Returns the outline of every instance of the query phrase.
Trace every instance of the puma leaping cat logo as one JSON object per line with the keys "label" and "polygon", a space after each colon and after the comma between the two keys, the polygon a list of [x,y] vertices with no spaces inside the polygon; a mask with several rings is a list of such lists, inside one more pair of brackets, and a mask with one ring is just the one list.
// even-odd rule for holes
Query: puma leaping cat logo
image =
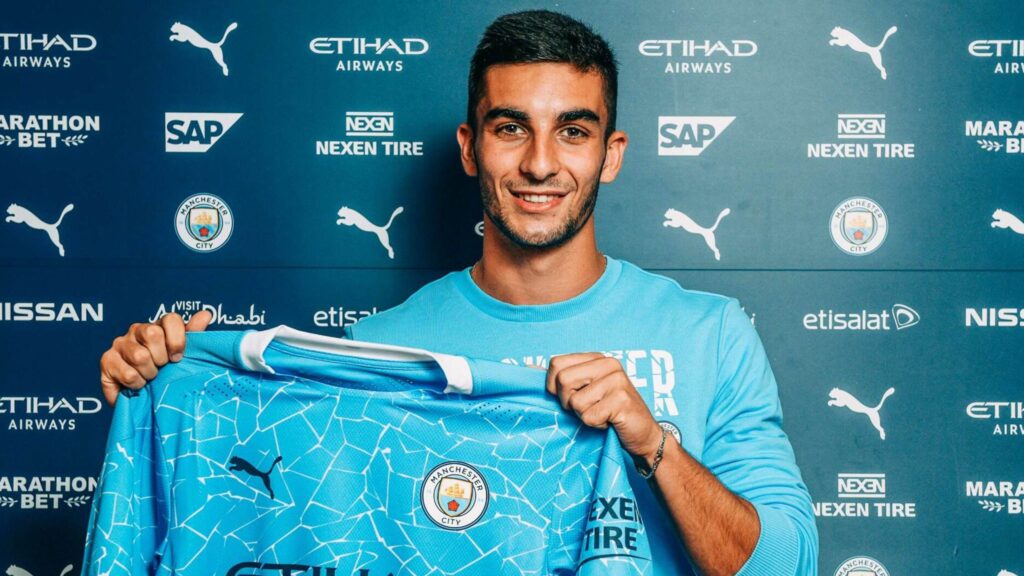
{"label": "puma leaping cat logo", "polygon": [[[12,564],[6,570],[7,576],[33,576],[30,572]],[[60,576],[65,576],[73,569],[73,565],[69,564],[70,565],[66,565],[60,574]]]}
{"label": "puma leaping cat logo", "polygon": [[881,51],[889,37],[897,31],[897,27],[893,26],[888,29],[880,43],[876,46],[869,46],[851,32],[843,28],[836,26],[831,32],[832,40],[828,41],[830,46],[846,46],[858,52],[867,53],[870,57],[874,65],[879,71],[883,80],[887,79],[887,73],[882,63],[882,58]]}
{"label": "puma leaping cat logo", "polygon": [[1014,215],[1002,209],[998,209],[992,214],[993,221],[990,225],[994,228],[1008,228],[1018,234],[1024,235],[1024,222]]}
{"label": "puma leaping cat logo", "polygon": [[731,213],[730,208],[725,208],[719,214],[713,226],[706,228],[702,227],[687,215],[675,209],[668,209],[665,214],[666,221],[662,224],[666,227],[674,227],[681,228],[690,233],[699,235],[703,237],[707,245],[712,251],[716,260],[720,260],[720,252],[716,245],[716,239],[714,234],[716,230],[723,218]]}
{"label": "puma leaping cat logo", "polygon": [[262,472],[255,468],[251,463],[240,457],[234,456],[229,461],[230,466],[228,469],[232,471],[240,470],[245,472],[252,476],[256,476],[260,478],[268,491],[271,499],[274,499],[274,494],[270,480],[270,475],[274,467],[283,459],[279,455],[273,462],[271,466],[266,472]]}
{"label": "puma leaping cat logo", "polygon": [[1017,576],[1016,574],[1011,572],[1007,570],[1001,570],[998,574],[997,576]]}
{"label": "puma leaping cat logo", "polygon": [[890,387],[883,395],[877,406],[873,407],[867,407],[861,402],[849,393],[839,388],[834,388],[830,391],[829,396],[828,406],[832,406],[845,407],[856,413],[865,414],[869,419],[874,428],[878,431],[881,439],[885,441],[886,435],[885,430],[881,425],[879,412],[888,397],[894,393],[894,388]]}
{"label": "puma leaping cat logo", "polygon": [[382,245],[387,250],[389,258],[394,259],[394,252],[389,242],[388,230],[392,224],[396,216],[403,212],[404,208],[400,206],[395,209],[388,221],[384,226],[378,226],[372,223],[364,216],[353,209],[344,206],[339,209],[338,214],[337,225],[341,225],[354,226],[360,230],[375,234]]}
{"label": "puma leaping cat logo", "polygon": [[23,223],[27,224],[31,228],[45,231],[51,241],[57,248],[61,257],[65,256],[65,251],[63,246],[60,241],[58,228],[66,214],[75,208],[73,204],[69,204],[64,208],[56,222],[50,224],[42,221],[28,209],[16,204],[12,203],[7,210],[8,215],[4,222]]}
{"label": "puma leaping cat logo", "polygon": [[224,61],[222,47],[229,33],[237,28],[237,23],[233,22],[228,26],[219,42],[213,43],[207,40],[192,28],[179,22],[175,22],[171,28],[172,34],[169,39],[172,41],[187,42],[196,47],[209,50],[216,63],[220,65],[224,76],[228,76],[229,72],[228,68]]}

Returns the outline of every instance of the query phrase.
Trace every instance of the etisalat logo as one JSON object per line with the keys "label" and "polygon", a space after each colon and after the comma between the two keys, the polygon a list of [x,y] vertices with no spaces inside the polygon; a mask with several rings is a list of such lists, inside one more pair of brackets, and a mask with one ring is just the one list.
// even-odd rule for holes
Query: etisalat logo
{"label": "etisalat logo", "polygon": [[[344,576],[337,567],[317,566],[292,563],[282,564],[251,562],[241,562],[231,567],[225,575],[228,576]],[[392,571],[385,572],[363,567],[351,572],[351,576],[394,576]]]}
{"label": "etisalat logo", "polygon": [[973,139],[981,150],[994,153],[1004,152],[1008,154],[1020,154],[1024,149],[1024,120],[966,120],[965,125],[965,136]]}
{"label": "etisalat logo", "polygon": [[738,59],[752,57],[758,53],[758,45],[752,40],[713,40],[677,39],[647,39],[640,42],[638,46],[639,53],[646,57],[667,60],[662,71],[667,74],[731,74],[733,70],[733,62]]}
{"label": "etisalat logo", "polygon": [[209,311],[212,315],[211,325],[240,326],[266,326],[265,310],[256,311],[255,304],[251,304],[248,309],[242,312],[233,314],[225,311],[222,303],[214,305],[197,300],[192,301],[175,301],[169,306],[162,302],[155,314],[149,318],[148,322],[155,322],[165,315],[171,313],[176,313],[182,316],[183,320],[187,323],[195,313],[202,311]]}
{"label": "etisalat logo", "polygon": [[889,310],[884,309],[876,312],[865,310],[849,312],[838,312],[831,309],[805,314],[803,318],[803,327],[807,330],[834,331],[879,331],[902,330],[914,326],[920,322],[920,315],[912,308],[906,305],[897,303]]}
{"label": "etisalat logo", "polygon": [[97,42],[95,36],[84,34],[41,34],[0,32],[0,49],[3,53],[2,68],[45,68],[66,69],[72,66],[72,56],[81,53],[90,52],[96,48]]}
{"label": "etisalat logo", "polygon": [[0,148],[14,146],[21,148],[51,149],[61,147],[76,147],[85,143],[91,134],[100,131],[100,115],[32,115],[0,114]]}
{"label": "etisalat logo", "polygon": [[1024,52],[1024,39],[1010,40],[989,40],[979,39],[971,42],[968,46],[968,52],[972,57],[987,59],[996,59],[995,65],[992,71],[993,74],[1024,74]]}
{"label": "etisalat logo", "polygon": [[425,55],[429,50],[429,43],[423,38],[408,38],[326,37],[316,37],[309,41],[309,49],[313,54],[329,56],[344,56],[337,61],[335,70],[341,72],[403,72],[405,65],[405,58]]}
{"label": "etisalat logo", "polygon": [[362,319],[376,314],[378,311],[376,305],[369,310],[357,310],[349,309],[339,306],[332,306],[324,310],[318,310],[313,313],[313,323],[318,327],[333,327],[342,328],[356,323]]}
{"label": "etisalat logo", "polygon": [[[841,159],[862,158],[897,159],[915,159],[915,144],[886,142],[880,141],[886,139],[887,120],[885,114],[837,114],[837,139],[846,142],[826,143],[808,143],[807,148],[807,158],[837,158]],[[875,142],[866,142],[869,140],[879,140]]]}
{"label": "etisalat logo", "polygon": [[886,475],[882,473],[838,473],[837,478],[837,496],[840,501],[832,502],[813,502],[814,515],[818,517],[840,518],[916,518],[916,502],[887,502],[887,490]]}
{"label": "etisalat logo", "polygon": [[1024,402],[1018,401],[976,401],[967,405],[965,411],[968,417],[977,420],[987,421],[992,427],[992,436],[1017,436],[1024,437]]}
{"label": "etisalat logo", "polygon": [[0,476],[0,508],[39,509],[77,508],[87,505],[95,492],[98,480],[96,477],[70,476]]}
{"label": "etisalat logo", "polygon": [[6,429],[20,431],[74,431],[77,426],[77,417],[96,414],[102,410],[103,403],[96,397],[79,397],[1,396],[0,401],[0,417],[10,417]]}
{"label": "etisalat logo", "polygon": [[395,118],[393,112],[346,112],[344,121],[346,140],[317,140],[315,148],[317,156],[423,156],[423,141],[392,140],[395,130]]}
{"label": "etisalat logo", "polygon": [[967,498],[975,499],[976,503],[984,510],[991,513],[1005,513],[1009,515],[1024,515],[1024,481],[1003,481],[965,481],[965,494]]}

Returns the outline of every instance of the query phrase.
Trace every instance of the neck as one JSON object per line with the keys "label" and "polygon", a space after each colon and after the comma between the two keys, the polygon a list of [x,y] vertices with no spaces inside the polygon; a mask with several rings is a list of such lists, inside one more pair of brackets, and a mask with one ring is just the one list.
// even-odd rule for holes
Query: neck
{"label": "neck", "polygon": [[546,249],[523,248],[512,243],[485,217],[484,247],[482,256],[471,271],[471,276],[478,287],[493,298],[515,305],[534,305],[554,303],[570,299],[584,292],[600,278],[606,266],[605,256],[597,250],[592,216],[572,239],[559,246]]}

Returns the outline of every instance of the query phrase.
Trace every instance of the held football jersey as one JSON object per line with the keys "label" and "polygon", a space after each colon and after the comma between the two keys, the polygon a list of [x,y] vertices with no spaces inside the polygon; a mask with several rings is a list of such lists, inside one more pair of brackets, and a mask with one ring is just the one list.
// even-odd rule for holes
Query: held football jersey
{"label": "held football jersey", "polygon": [[587,427],[544,391],[545,371],[415,349],[317,336],[281,326],[267,331],[189,333],[183,361],[165,366],[155,380],[136,393],[123,393],[117,402],[89,527],[83,564],[84,575],[159,574],[237,576],[301,576],[651,574],[650,555],[645,528],[627,478],[616,434]]}

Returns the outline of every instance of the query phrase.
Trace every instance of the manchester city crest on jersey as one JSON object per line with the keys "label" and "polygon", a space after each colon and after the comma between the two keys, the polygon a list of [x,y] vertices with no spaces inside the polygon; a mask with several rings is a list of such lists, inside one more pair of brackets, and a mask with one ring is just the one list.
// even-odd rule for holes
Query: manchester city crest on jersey
{"label": "manchester city crest on jersey", "polygon": [[658,421],[659,426],[673,436],[677,442],[681,445],[681,432],[677,425],[672,422],[665,420],[661,421]]}
{"label": "manchester city crest on jersey", "polygon": [[426,475],[421,488],[421,506],[431,521],[443,528],[450,530],[463,530],[477,523],[485,513],[488,505],[489,491],[486,481],[478,469],[464,462],[450,461],[436,466]]}
{"label": "manchester city crest on jersey", "polygon": [[179,239],[191,249],[200,252],[208,252],[216,250],[225,244],[231,235],[233,228],[233,216],[231,210],[224,201],[215,196],[207,194],[197,194],[186,199],[178,208],[175,218],[175,226]]}
{"label": "manchester city crest on jersey", "polygon": [[878,204],[871,199],[860,197],[846,199],[836,207],[830,218],[830,229],[832,238],[836,246],[848,254],[855,255],[866,255],[876,250],[884,241],[887,234],[888,224],[886,214]]}

